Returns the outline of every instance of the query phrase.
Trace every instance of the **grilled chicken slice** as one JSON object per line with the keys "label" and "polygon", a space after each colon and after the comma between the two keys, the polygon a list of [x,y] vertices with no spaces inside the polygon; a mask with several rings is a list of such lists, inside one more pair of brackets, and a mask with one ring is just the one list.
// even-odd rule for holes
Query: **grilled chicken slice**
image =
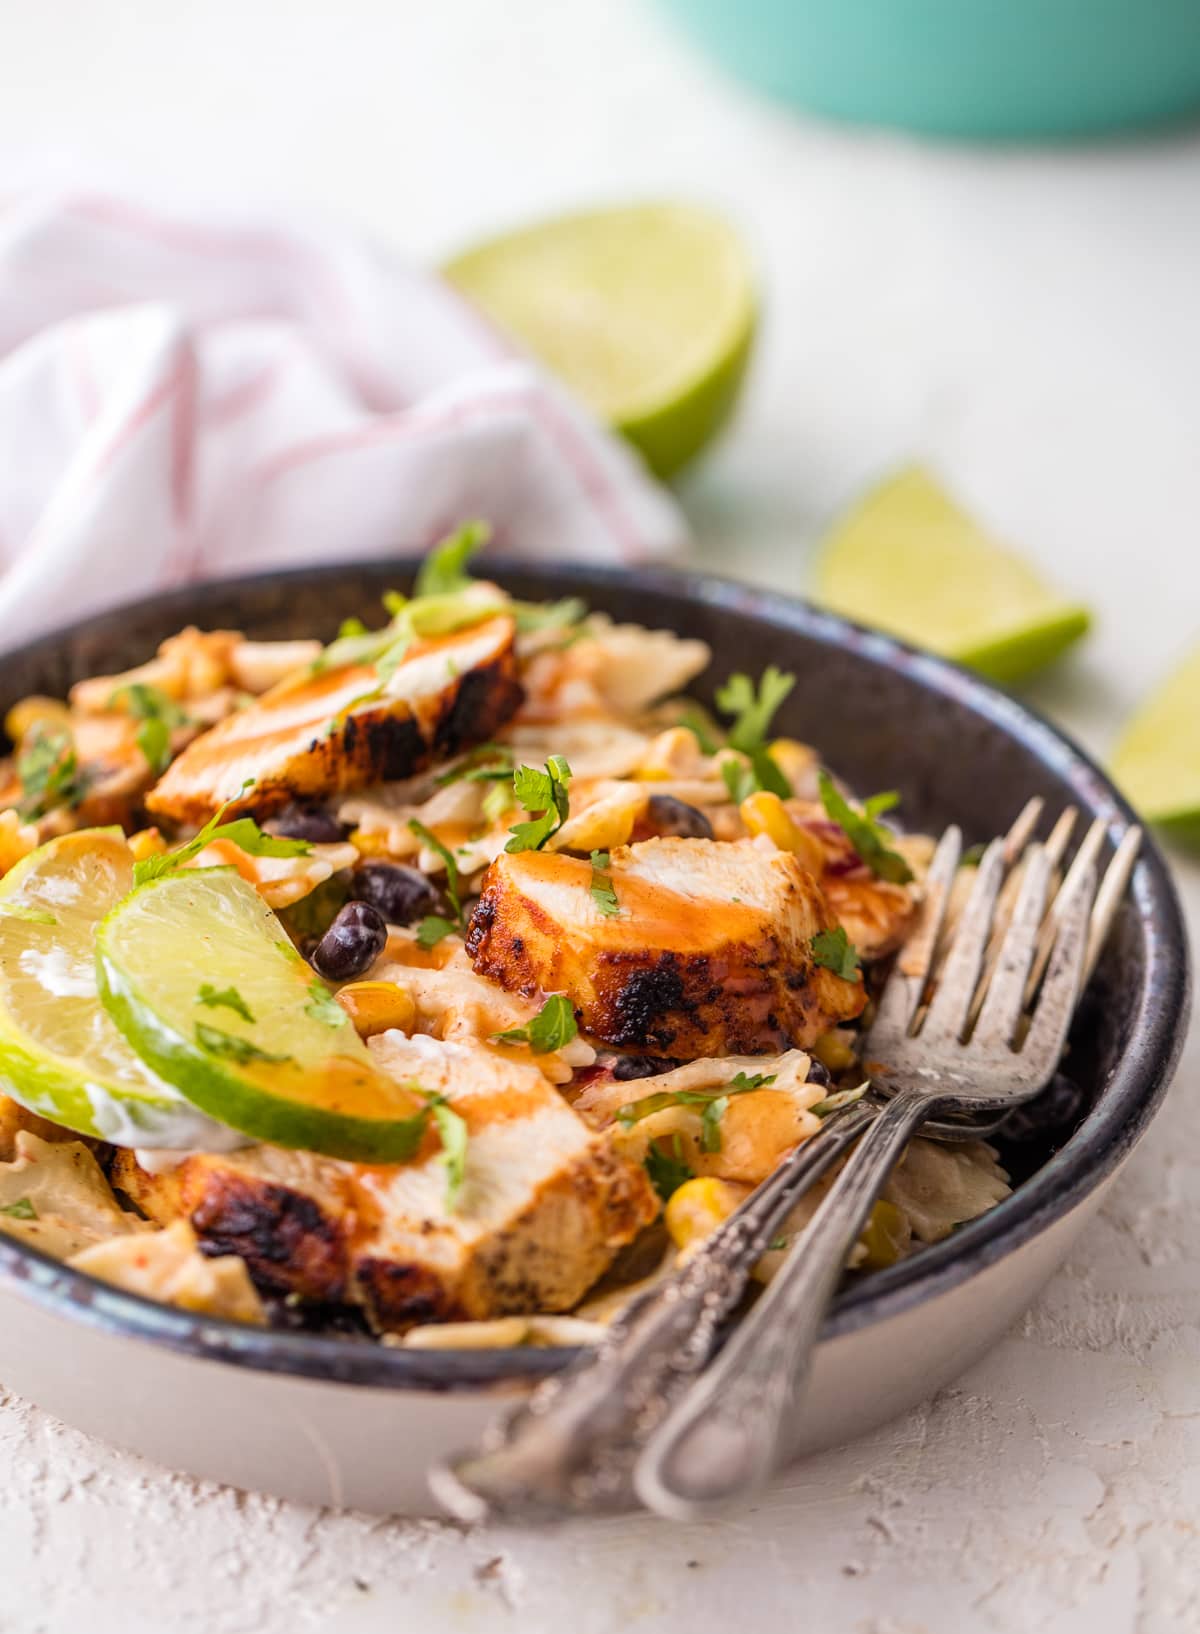
{"label": "grilled chicken slice", "polygon": [[570,1309],[608,1266],[617,1251],[657,1214],[657,1202],[640,1163],[621,1155],[570,1108],[527,1056],[511,1049],[390,1032],[370,1041],[372,1052],[387,1071],[445,1095],[469,1126],[465,1180],[453,1210],[447,1208],[447,1176],[435,1134],[409,1164],[366,1166],[263,1145],[224,1155],[194,1155],[158,1175],[141,1167],[134,1153],[123,1149],[116,1157],[113,1181],[159,1224],[186,1218],[209,1252],[241,1254],[259,1285],[320,1301],[359,1304],[379,1331],[401,1331],[415,1323]]}
{"label": "grilled chicken slice", "polygon": [[492,735],[515,711],[521,700],[512,618],[502,614],[450,635],[416,641],[385,682],[372,665],[352,665],[293,675],[192,742],[169,768],[146,800],[153,814],[177,824],[199,825],[225,802],[233,813],[269,814],[294,799],[318,799],[377,782],[407,778],[435,758],[449,756]]}
{"label": "grilled chicken slice", "polygon": [[593,870],[583,859],[537,851],[501,855],[488,870],[466,943],[476,970],[513,992],[566,992],[585,1031],[619,1047],[684,1058],[732,1052],[754,1053],[810,1044],[827,1029],[860,1013],[866,998],[860,980],[847,981],[815,963],[810,939],[836,923],[818,884],[790,853],[766,851],[751,843],[664,838],[615,849],[608,870],[620,912],[606,917],[592,894]]}

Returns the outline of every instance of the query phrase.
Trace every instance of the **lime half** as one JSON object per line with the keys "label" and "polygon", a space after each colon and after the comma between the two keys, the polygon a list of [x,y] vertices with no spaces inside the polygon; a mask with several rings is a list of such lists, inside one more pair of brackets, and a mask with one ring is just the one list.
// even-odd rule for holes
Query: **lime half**
{"label": "lime half", "polygon": [[79,1133],[118,1144],[151,1148],[227,1148],[238,1139],[206,1118],[140,1060],[108,1018],[98,998],[93,944],[99,921],[131,887],[133,859],[125,840],[115,831],[79,831],[54,840],[27,856],[0,881],[0,1089],[30,1110]]}
{"label": "lime half", "polygon": [[887,479],[864,496],[836,526],[823,545],[816,575],[816,599],[830,609],[948,657],[1001,682],[1015,681],[1050,663],[1090,627],[1088,610],[1061,597],[1018,557],[992,540],[922,468],[912,466]]}
{"label": "lime half", "polygon": [[180,870],[144,884],[118,905],[102,923],[96,942],[102,1001],[133,1049],[197,1107],[255,1139],[361,1161],[403,1161],[416,1153],[428,1121],[424,1096],[381,1073],[331,992],[298,955],[275,916],[255,890],[231,870]]}
{"label": "lime half", "polygon": [[1165,681],[1129,723],[1112,756],[1112,773],[1134,806],[1149,821],[1165,826],[1178,838],[1192,844],[1200,844],[1200,650],[1196,651]]}
{"label": "lime half", "polygon": [[744,375],[756,322],[756,298],[749,260],[741,241],[723,220],[693,206],[646,204],[570,216],[538,224],[480,245],[451,261],[444,269],[448,279],[557,374],[600,416],[632,442],[659,476],[668,476],[686,464],[716,435],[732,409]]}

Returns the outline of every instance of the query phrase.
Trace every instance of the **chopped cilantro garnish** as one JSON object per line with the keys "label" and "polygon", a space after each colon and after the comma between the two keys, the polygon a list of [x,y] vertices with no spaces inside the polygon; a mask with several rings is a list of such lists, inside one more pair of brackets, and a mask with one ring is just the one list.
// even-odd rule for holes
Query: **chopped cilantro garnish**
{"label": "chopped cilantro garnish", "polygon": [[21,819],[34,820],[57,808],[73,809],[81,803],[87,788],[87,779],[79,765],[72,738],[68,732],[36,730],[27,737],[17,758],[17,771],[24,794],[18,809]]}
{"label": "chopped cilantro garnish", "polygon": [[482,521],[474,521],[463,526],[433,549],[425,558],[416,578],[414,593],[416,597],[452,594],[465,588],[473,581],[466,568],[490,538],[490,527]]}
{"label": "chopped cilantro garnish", "polygon": [[[204,850],[212,841],[223,840],[232,843],[250,856],[291,857],[311,854],[311,842],[266,834],[250,816],[222,822],[223,815],[231,802],[227,801],[192,839],[165,854],[146,857],[135,862],[133,871],[134,885],[138,886],[173,872]],[[249,779],[242,787],[241,794],[254,781]]]}
{"label": "chopped cilantro garnish", "polygon": [[593,850],[590,857],[592,872],[590,886],[590,894],[599,912],[606,917],[617,916],[621,910],[611,876],[606,871],[610,865],[610,854],[606,851]]}
{"label": "chopped cilantro garnish", "polygon": [[462,781],[471,782],[500,782],[511,783],[514,769],[514,753],[508,746],[495,743],[487,743],[477,747],[458,764],[435,778],[436,786],[442,787]]}
{"label": "chopped cilantro garnish", "polygon": [[537,1015],[528,1024],[492,1035],[495,1042],[527,1044],[534,1054],[543,1054],[562,1049],[576,1037],[578,1030],[572,1005],[564,995],[551,995]]}
{"label": "chopped cilantro garnish", "polygon": [[568,785],[571,775],[570,767],[562,756],[553,755],[547,760],[544,772],[525,766],[517,767],[513,777],[513,789],[517,802],[532,817],[531,821],[517,824],[510,829],[511,837],[504,849],[510,854],[541,848],[566,820],[569,813]]}
{"label": "chopped cilantro garnish", "polygon": [[700,1109],[701,1119],[700,1145],[703,1152],[712,1153],[721,1151],[720,1123],[731,1097],[768,1086],[775,1082],[775,1075],[749,1075],[740,1071],[728,1084],[718,1089],[661,1091],[621,1106],[616,1113],[616,1120],[627,1128],[647,1117],[673,1106],[680,1106]]}
{"label": "chopped cilantro garnish", "polygon": [[547,629],[567,628],[579,624],[587,615],[587,605],[578,597],[568,597],[555,602],[545,603],[530,603],[515,601],[511,607],[519,633],[530,633]]}
{"label": "chopped cilantro garnish", "polygon": [[840,926],[820,931],[811,938],[810,946],[815,964],[831,971],[845,980],[854,980],[860,969],[859,957],[844,928]]}
{"label": "chopped cilantro garnish", "polygon": [[156,775],[165,770],[170,761],[170,739],[172,730],[189,724],[189,716],[178,703],[160,688],[141,682],[131,682],[115,689],[109,700],[109,709],[123,709],[140,722],[136,742],[150,768]]}
{"label": "chopped cilantro garnish", "polygon": [[227,1033],[203,1023],[196,1023],[195,1036],[197,1044],[210,1054],[230,1059],[240,1064],[257,1062],[270,1063],[283,1063],[293,1060],[290,1056],[265,1051],[248,1040]]}
{"label": "chopped cilantro garnish", "polygon": [[237,1014],[252,1025],[256,1020],[245,1000],[233,986],[218,991],[211,983],[203,983],[199,989],[196,1002],[209,1008],[222,1007],[227,1008]]}
{"label": "chopped cilantro garnish", "polygon": [[338,630],[338,640],[344,640],[364,636],[369,633],[366,625],[362,619],[355,616],[351,616],[343,620]]}
{"label": "chopped cilantro garnish", "polygon": [[27,1197],[22,1197],[7,1205],[0,1207],[0,1215],[23,1220],[37,1220],[39,1215],[32,1201]]}
{"label": "chopped cilantro garnish", "polygon": [[666,1203],[679,1187],[694,1177],[694,1172],[684,1160],[681,1136],[675,1134],[670,1152],[663,1151],[660,1142],[651,1142],[644,1157],[644,1165],[651,1182],[662,1202]]}
{"label": "chopped cilantro garnish", "polygon": [[426,847],[433,850],[442,860],[445,865],[447,874],[446,895],[456,919],[461,924],[463,916],[459,888],[460,875],[458,865],[453,854],[437,837],[432,831],[417,819],[413,818],[409,822],[409,828],[422,842]]}
{"label": "chopped cilantro garnish", "polygon": [[422,919],[418,927],[416,939],[419,946],[427,950],[435,946],[446,936],[452,934],[461,934],[461,926],[441,916],[429,915]]}
{"label": "chopped cilantro garnish", "polygon": [[762,675],[757,693],[748,675],[734,674],[716,694],[716,703],[721,712],[734,718],[728,733],[728,746],[745,755],[750,763],[747,768],[728,761],[722,764],[722,774],[732,799],[737,802],[759,789],[774,793],[785,799],[794,791],[767,747],[767,735],[772,717],[795,685],[795,677],[769,665]]}
{"label": "chopped cilantro garnish", "polygon": [[985,843],[979,842],[965,849],[960,860],[960,866],[971,867],[978,867],[987,849]]}
{"label": "chopped cilantro garnish", "polygon": [[346,1025],[349,1019],[346,1012],[322,981],[318,978],[311,982],[308,989],[308,997],[303,1008],[305,1013],[312,1019],[334,1029],[340,1028]]}
{"label": "chopped cilantro garnish", "polygon": [[866,800],[861,811],[856,811],[840,792],[827,772],[823,768],[818,775],[821,799],[827,815],[843,830],[860,859],[879,877],[892,883],[903,884],[913,880],[912,872],[902,856],[889,846],[890,832],[875,821],[878,816],[898,803],[899,796],[891,791],[873,796]]}

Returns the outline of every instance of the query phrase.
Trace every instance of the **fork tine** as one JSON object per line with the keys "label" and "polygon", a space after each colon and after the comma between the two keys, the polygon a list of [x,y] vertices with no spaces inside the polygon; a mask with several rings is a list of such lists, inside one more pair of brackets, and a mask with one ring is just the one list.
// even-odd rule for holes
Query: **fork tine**
{"label": "fork tine", "polygon": [[1044,799],[1040,797],[1033,797],[1026,804],[1013,822],[1003,841],[1006,866],[1011,867],[1023,851],[1036,830],[1044,808]]}
{"label": "fork tine", "polygon": [[1141,844],[1142,832],[1140,827],[1134,826],[1129,829],[1121,839],[1099,886],[1092,912],[1082,982],[1085,987],[1093,973],[1130,879]]}
{"label": "fork tine", "polygon": [[978,977],[997,899],[1006,870],[1005,841],[995,839],[988,847],[980,864],[972,891],[957,927],[920,1035],[922,1042],[945,1041],[959,1036],[964,1028]]}
{"label": "fork tine", "polygon": [[1066,886],[1057,899],[1059,927],[1045,980],[1042,984],[1033,1018],[1020,1052],[1022,1060],[1048,1081],[1063,1051],[1069,1027],[1082,987],[1091,909],[1096,887],[1096,866],[1090,862],[1076,873],[1070,889],[1070,901],[1063,905]]}
{"label": "fork tine", "polygon": [[1060,925],[1061,914],[1070,902],[1078,881],[1089,867],[1094,868],[1107,833],[1105,821],[1098,817],[1088,830],[1051,906],[1042,927],[1037,950],[1026,986],[1025,1003],[1031,1003],[1048,962]]}
{"label": "fork tine", "polygon": [[[1015,853],[1012,844],[1014,835],[1028,832],[1027,815],[1035,806],[1040,818],[1041,802],[1036,799],[1028,803],[1005,838],[1005,855],[1011,869],[1001,890],[985,957],[983,973],[976,990],[968,1017],[968,1027],[973,1027],[977,1022],[998,964],[1004,939],[1012,919],[1026,873],[1026,856]],[[1054,869],[1059,865],[1078,817],[1077,807],[1067,806],[1060,815],[1043,847]]]}
{"label": "fork tine", "polygon": [[1048,847],[1034,843],[1027,851],[1019,896],[999,952],[991,982],[971,1042],[989,1045],[1010,1045],[1022,1011],[1026,981],[1037,947],[1039,929],[1046,906],[1054,862]]}
{"label": "fork tine", "polygon": [[937,944],[961,854],[962,835],[957,825],[950,825],[938,843],[926,877],[924,894],[917,923],[899,954],[879,999],[871,1033],[873,1040],[882,1037],[885,1033],[900,1037],[907,1034],[921,997]]}

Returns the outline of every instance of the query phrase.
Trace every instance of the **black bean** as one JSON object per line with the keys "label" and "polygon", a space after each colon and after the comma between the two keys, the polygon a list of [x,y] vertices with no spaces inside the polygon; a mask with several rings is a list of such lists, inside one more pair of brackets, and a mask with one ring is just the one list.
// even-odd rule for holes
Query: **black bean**
{"label": "black bean", "polygon": [[807,1082],[823,1087],[829,1087],[832,1083],[832,1077],[827,1067],[815,1056],[810,1058],[810,1063],[807,1078]]}
{"label": "black bean", "polygon": [[612,1077],[618,1081],[627,1081],[652,1076],[671,1070],[677,1063],[672,1059],[666,1059],[643,1055],[623,1055],[612,1058]]}
{"label": "black bean", "polygon": [[358,978],[373,964],[383,950],[387,940],[387,926],[376,908],[365,902],[351,901],[342,908],[312,954],[311,963],[320,974],[330,981],[343,982]]}
{"label": "black bean", "polygon": [[351,900],[371,904],[389,923],[405,926],[439,910],[441,903],[438,891],[424,874],[413,868],[388,862],[376,861],[360,865],[351,876],[349,894]]}
{"label": "black bean", "polygon": [[283,837],[305,840],[314,843],[337,843],[344,840],[349,830],[330,813],[320,807],[291,803],[278,813],[266,826],[270,832]]}
{"label": "black bean", "polygon": [[633,837],[635,841],[652,837],[680,837],[713,840],[714,833],[710,820],[701,810],[671,795],[659,794],[650,796],[644,811],[635,825]]}

